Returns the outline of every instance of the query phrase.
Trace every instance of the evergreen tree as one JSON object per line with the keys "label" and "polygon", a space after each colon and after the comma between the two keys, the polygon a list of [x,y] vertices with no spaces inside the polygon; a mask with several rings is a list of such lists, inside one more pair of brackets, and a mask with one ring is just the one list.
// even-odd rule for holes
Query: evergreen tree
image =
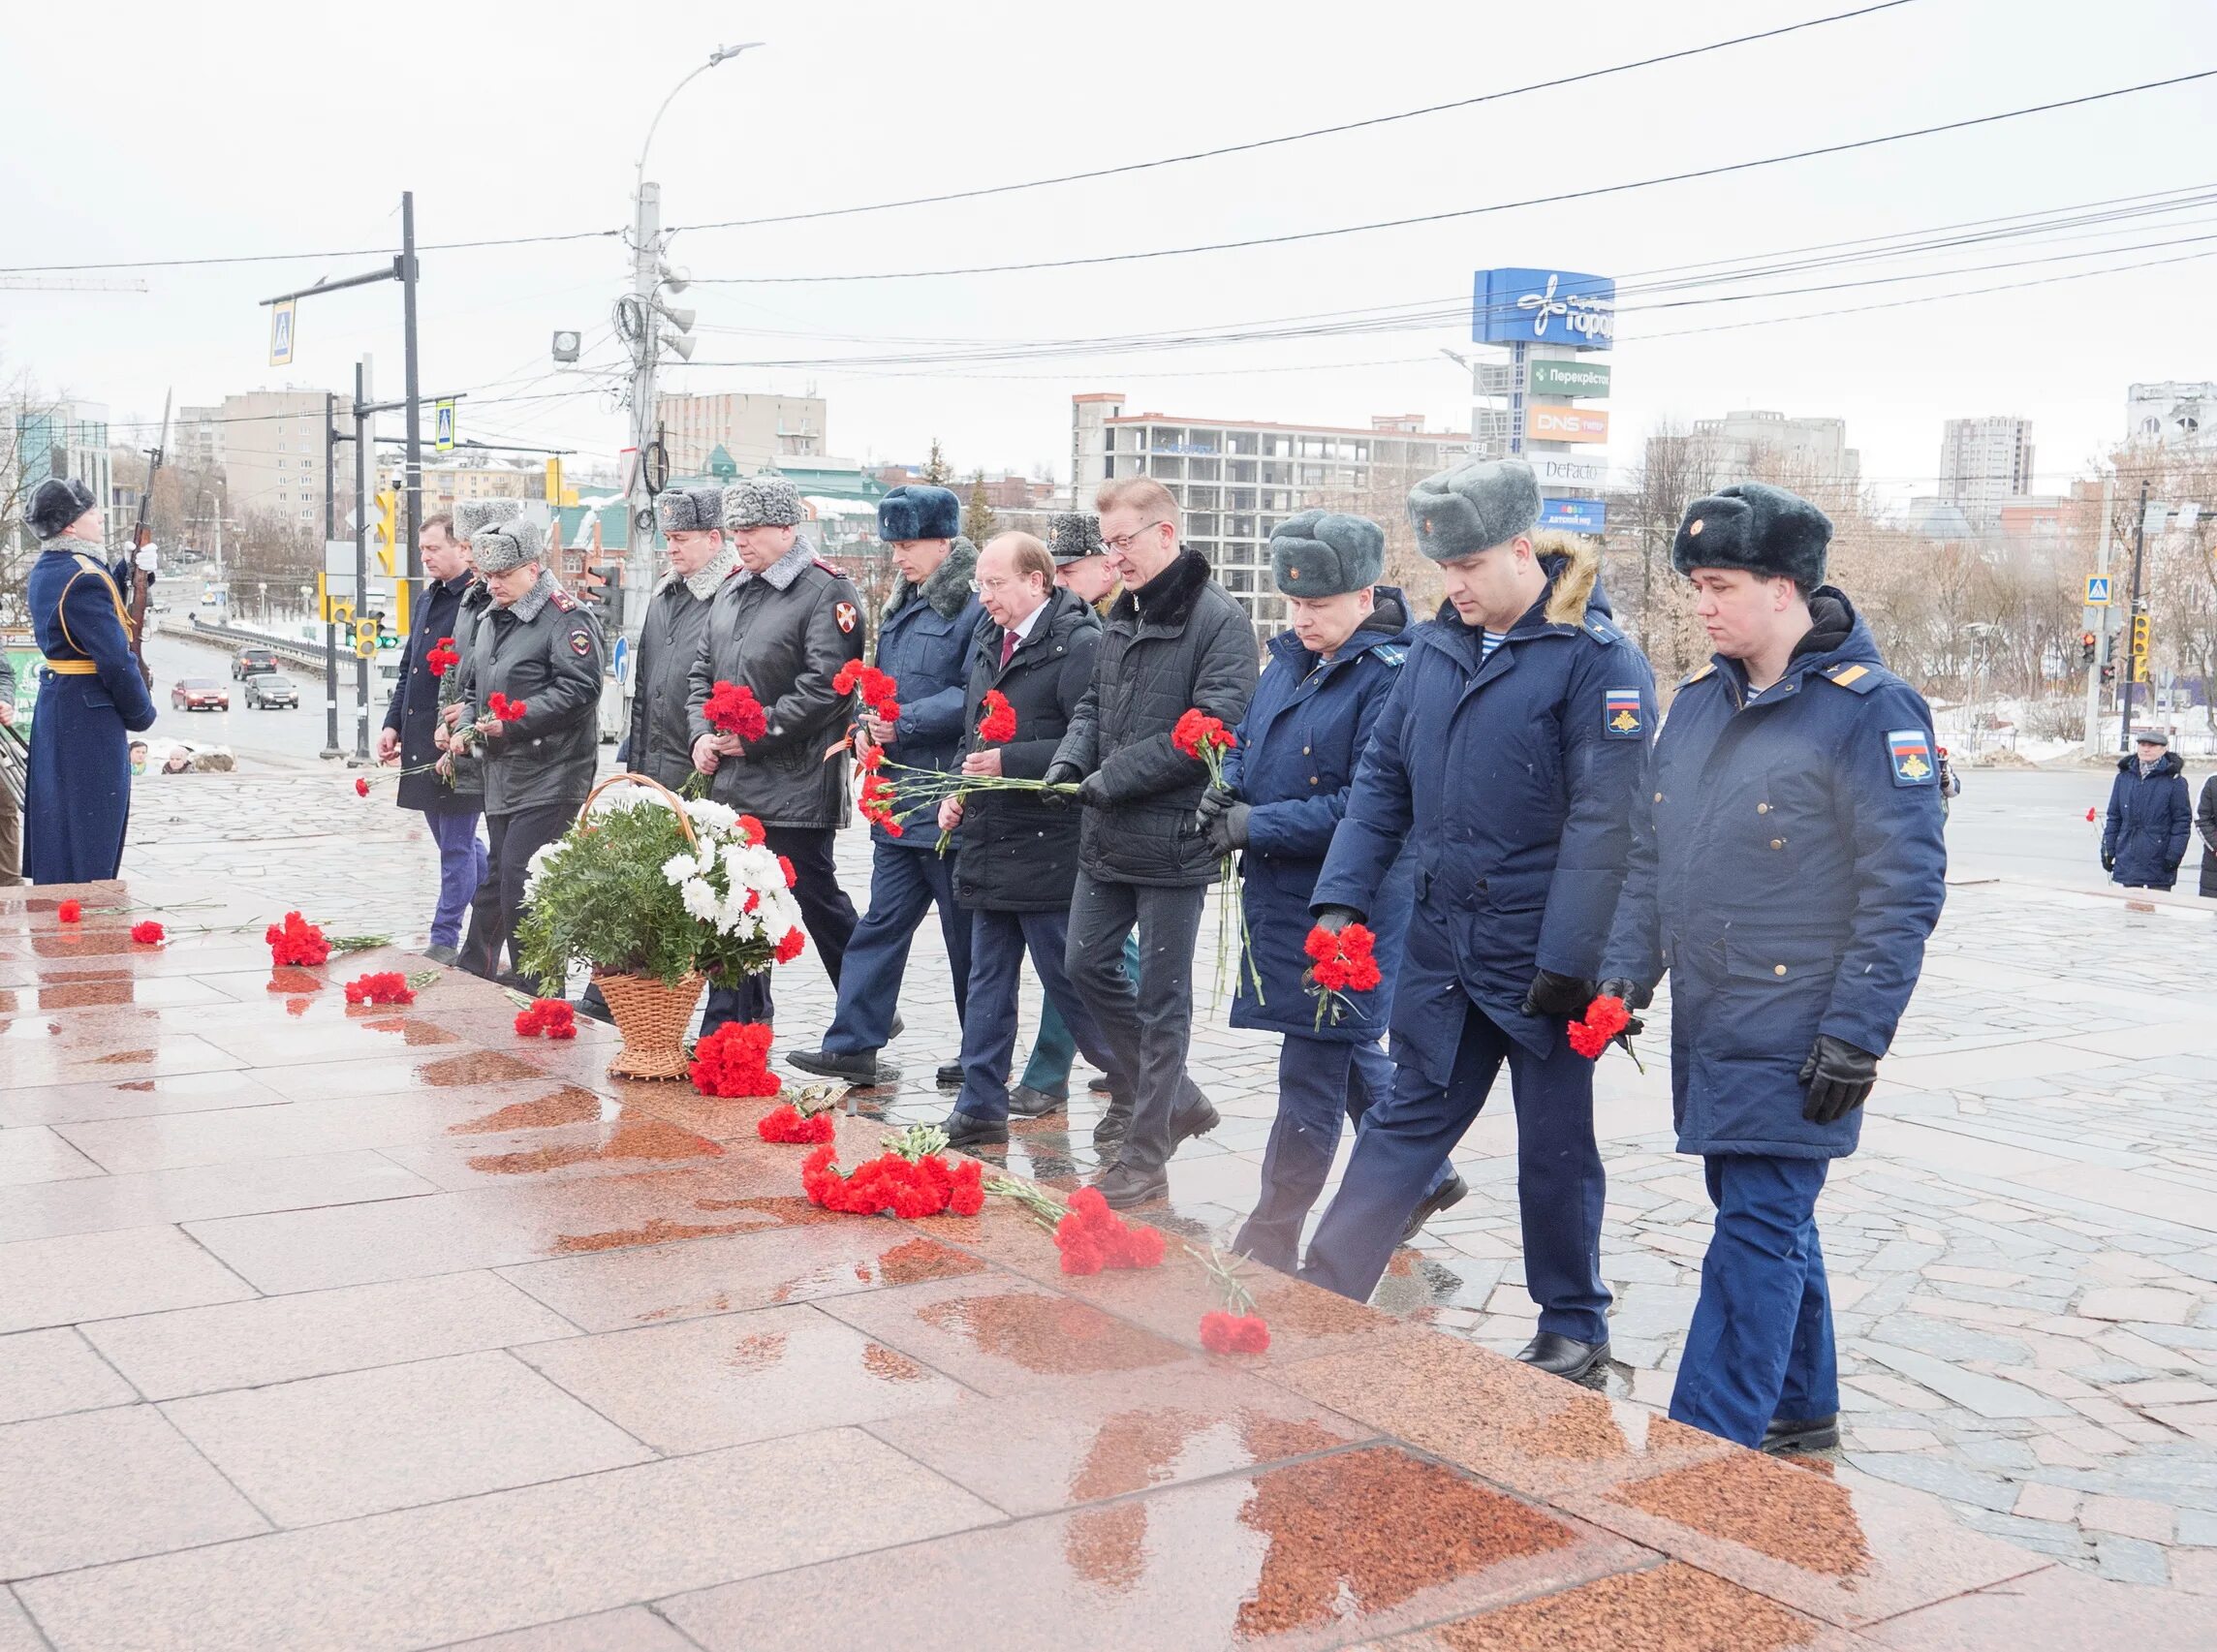
{"label": "evergreen tree", "polygon": [[928,484],[945,486],[953,479],[954,473],[951,464],[945,459],[939,439],[935,435],[931,441],[928,457],[921,471],[921,481]]}
{"label": "evergreen tree", "polygon": [[995,514],[987,499],[984,473],[981,468],[975,475],[969,502],[963,514],[963,533],[976,545],[983,546],[994,532]]}

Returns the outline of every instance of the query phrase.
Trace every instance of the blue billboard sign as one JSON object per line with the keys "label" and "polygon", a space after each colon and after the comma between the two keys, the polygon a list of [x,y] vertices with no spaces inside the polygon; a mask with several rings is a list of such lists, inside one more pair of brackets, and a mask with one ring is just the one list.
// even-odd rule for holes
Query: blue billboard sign
{"label": "blue billboard sign", "polygon": [[1478,271],[1474,278],[1473,341],[1482,343],[1504,344],[1533,342],[1560,344],[1578,349],[1605,350],[1612,347],[1615,313],[1614,278],[1545,268],[1511,267]]}
{"label": "blue billboard sign", "polygon": [[1578,498],[1543,498],[1538,527],[1585,534],[1602,534],[1606,528],[1606,502],[1600,499]]}

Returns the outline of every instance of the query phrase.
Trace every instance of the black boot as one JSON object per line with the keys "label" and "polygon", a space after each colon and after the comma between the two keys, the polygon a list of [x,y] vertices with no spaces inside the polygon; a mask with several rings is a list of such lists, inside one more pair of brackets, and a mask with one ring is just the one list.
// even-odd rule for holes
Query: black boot
{"label": "black boot", "polygon": [[1097,1122],[1093,1132],[1093,1142],[1096,1150],[1107,1153],[1120,1146],[1128,1132],[1134,1108],[1131,1097],[1116,1097],[1112,1095],[1108,1107]]}
{"label": "black boot", "polygon": [[1546,1372],[1572,1380],[1584,1376],[1609,1357],[1609,1343],[1606,1340],[1589,1344],[1556,1333],[1541,1331],[1516,1356],[1519,1360]]}
{"label": "black boot", "polygon": [[876,1051],[851,1052],[831,1052],[819,1049],[811,1051],[789,1051],[786,1059],[792,1066],[820,1076],[841,1079],[864,1088],[885,1087],[898,1082],[900,1073],[899,1068],[878,1062]]}
{"label": "black boot", "polygon": [[1841,1445],[1837,1413],[1808,1419],[1772,1418],[1768,1423],[1760,1449],[1766,1453],[1783,1454],[1832,1449]]}
{"label": "black boot", "polygon": [[1146,1171],[1127,1167],[1120,1162],[1098,1175],[1093,1184],[1112,1209],[1123,1209],[1168,1197],[1168,1173],[1162,1169]]}
{"label": "black boot", "polygon": [[1409,1244],[1430,1218],[1461,1201],[1469,1192],[1468,1184],[1458,1172],[1451,1172],[1449,1179],[1420,1201],[1405,1224],[1400,1236],[1401,1244]]}
{"label": "black boot", "polygon": [[1186,1140],[1211,1133],[1221,1121],[1218,1111],[1203,1094],[1190,1086],[1186,1106],[1173,1117],[1171,1129],[1171,1148],[1173,1152]]}
{"label": "black boot", "polygon": [[964,1080],[964,1073],[960,1061],[938,1064],[935,1075],[935,1081],[938,1088],[960,1088]]}
{"label": "black boot", "polygon": [[1042,1117],[1063,1110],[1067,1106],[1067,1096],[1054,1096],[1019,1083],[1011,1090],[1009,1104],[1011,1114],[1022,1117]]}
{"label": "black boot", "polygon": [[957,1109],[943,1123],[942,1128],[948,1135],[950,1148],[968,1151],[982,1146],[1006,1145],[1010,1139],[1010,1129],[1006,1120],[990,1120],[979,1115]]}

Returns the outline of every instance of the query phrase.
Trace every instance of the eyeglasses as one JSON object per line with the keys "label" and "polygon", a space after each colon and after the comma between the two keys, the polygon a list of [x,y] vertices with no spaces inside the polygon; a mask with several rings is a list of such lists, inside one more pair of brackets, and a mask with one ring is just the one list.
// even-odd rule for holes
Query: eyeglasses
{"label": "eyeglasses", "polygon": [[1127,534],[1104,539],[1103,543],[1106,548],[1126,555],[1140,537],[1152,529],[1171,525],[1166,521],[1158,519],[1146,523]]}

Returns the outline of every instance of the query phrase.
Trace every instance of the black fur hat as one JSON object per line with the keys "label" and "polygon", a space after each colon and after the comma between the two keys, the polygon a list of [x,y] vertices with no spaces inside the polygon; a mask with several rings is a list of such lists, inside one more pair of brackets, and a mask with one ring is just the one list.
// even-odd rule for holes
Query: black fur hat
{"label": "black fur hat", "polygon": [[1805,593],[1823,585],[1832,523],[1820,509],[1788,490],[1756,481],[1729,485],[1692,504],[1672,545],[1672,567],[1683,576],[1698,568],[1741,569],[1762,577],[1789,577]]}
{"label": "black fur hat", "polygon": [[56,537],[98,503],[83,483],[74,478],[50,477],[39,483],[33,491],[25,513],[26,524],[36,539],[43,541]]}
{"label": "black fur hat", "polygon": [[680,488],[665,489],[656,499],[660,526],[664,532],[717,530],[723,529],[723,490],[716,485],[692,489]]}
{"label": "black fur hat", "polygon": [[1533,469],[1521,460],[1475,460],[1420,482],[1408,495],[1407,511],[1423,555],[1445,564],[1467,558],[1532,531],[1541,514],[1541,497]]}
{"label": "black fur hat", "polygon": [[961,533],[961,505],[955,493],[944,487],[928,484],[894,486],[877,503],[878,538],[882,543],[890,544],[938,539],[953,540]]}
{"label": "black fur hat", "polygon": [[1072,512],[1054,514],[1050,522],[1048,545],[1053,561],[1058,567],[1105,554],[1098,516],[1088,513]]}
{"label": "black fur hat", "polygon": [[1379,580],[1384,565],[1384,532],[1378,524],[1363,516],[1309,510],[1285,520],[1271,535],[1269,545],[1274,582],[1281,593],[1295,598],[1322,598],[1370,588]]}

